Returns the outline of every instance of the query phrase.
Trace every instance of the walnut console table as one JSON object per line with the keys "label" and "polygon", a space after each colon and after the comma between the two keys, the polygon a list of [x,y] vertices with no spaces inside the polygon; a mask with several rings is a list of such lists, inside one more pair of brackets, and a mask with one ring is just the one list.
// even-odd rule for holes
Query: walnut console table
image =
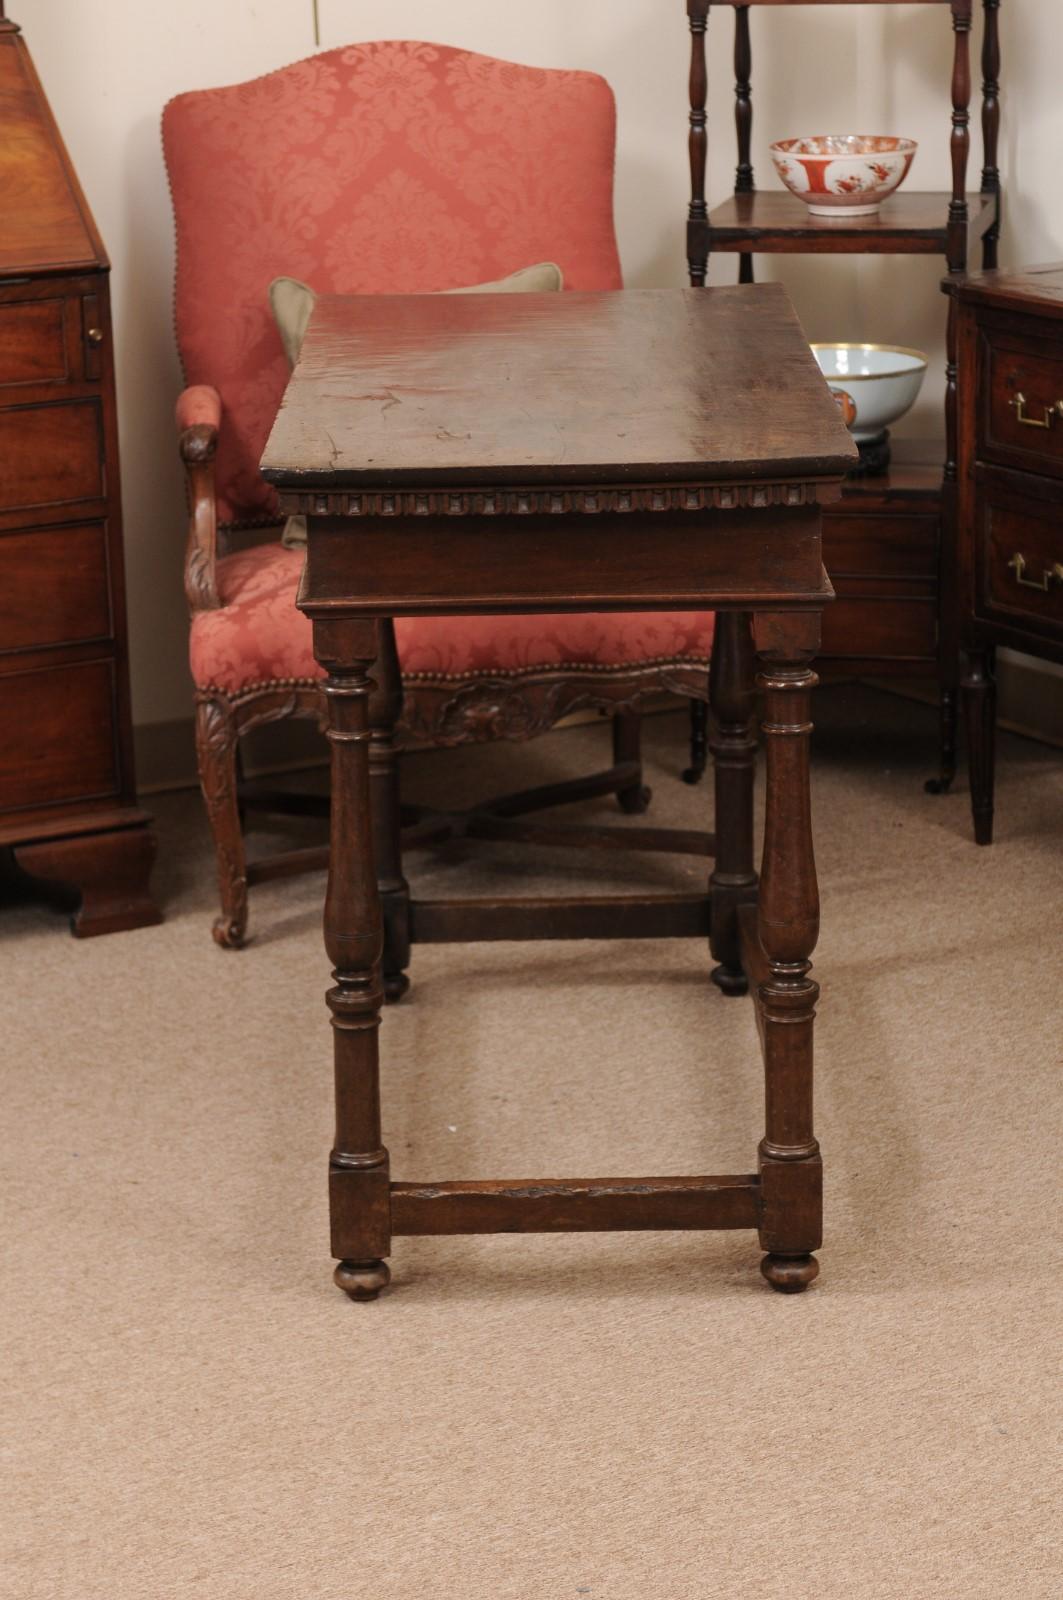
{"label": "walnut console table", "polygon": [[[821,1231],[821,1161],[812,1126],[813,1018],[818,989],[808,974],[819,925],[809,794],[810,695],[823,606],[832,594],[821,560],[821,504],[835,497],[856,453],[781,287],[512,296],[322,298],[262,462],[286,512],[308,516],[308,556],[299,605],[313,620],[316,657],[325,668],[332,761],[331,859],[324,936],[335,973],[328,999],[334,1033],[337,1127],[329,1174],[336,1281],[353,1299],[374,1299],[391,1278],[386,1262],[394,1235],[584,1230],[757,1229],[766,1254],[761,1270],[776,1290],[799,1292],[815,1278]],[[766,1126],[756,1173],[741,1176],[392,1183],[381,1131],[378,1067],[385,901],[400,892],[393,876],[380,885],[372,822],[382,794],[372,748],[379,734],[371,673],[390,619],[400,615],[708,609],[719,613],[713,668],[716,865],[705,894],[600,900],[484,902],[448,921],[445,901],[407,904],[414,939],[709,935],[724,993],[752,992],[766,1065]],[[767,766],[767,804],[760,885],[753,862],[753,651],[759,656]]]}

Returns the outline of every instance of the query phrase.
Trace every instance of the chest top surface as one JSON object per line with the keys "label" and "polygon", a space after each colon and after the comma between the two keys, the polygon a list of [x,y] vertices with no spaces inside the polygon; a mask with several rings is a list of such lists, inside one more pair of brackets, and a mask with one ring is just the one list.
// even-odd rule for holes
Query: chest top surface
{"label": "chest top surface", "polygon": [[523,295],[321,297],[261,463],[266,478],[284,487],[377,488],[594,484],[839,479],[857,456],[783,288],[771,284],[735,288]]}
{"label": "chest top surface", "polygon": [[35,272],[75,271],[107,266],[107,258],[24,42],[17,33],[0,26],[0,277]]}
{"label": "chest top surface", "polygon": [[958,293],[963,300],[981,304],[1063,318],[1063,263],[1058,262],[1015,270],[1003,270],[968,274],[959,282]]}

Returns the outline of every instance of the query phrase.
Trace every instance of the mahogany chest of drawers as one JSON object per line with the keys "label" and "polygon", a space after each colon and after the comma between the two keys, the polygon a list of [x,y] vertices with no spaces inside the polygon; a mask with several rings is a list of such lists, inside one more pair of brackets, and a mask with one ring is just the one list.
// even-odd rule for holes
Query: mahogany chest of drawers
{"label": "mahogany chest of drawers", "polygon": [[115,398],[107,258],[16,23],[3,19],[0,6],[0,650],[0,848],[27,873],[77,890],[80,901],[72,926],[80,936],[159,921],[147,887],[154,851],[148,816],[136,807],[132,757]]}
{"label": "mahogany chest of drawers", "polygon": [[1063,263],[1021,271],[974,274],[945,288],[956,296],[958,347],[959,435],[956,533],[960,635],[965,655],[963,687],[970,751],[972,809],[977,843],[992,841],[995,723],[994,650],[999,645],[1063,663]]}

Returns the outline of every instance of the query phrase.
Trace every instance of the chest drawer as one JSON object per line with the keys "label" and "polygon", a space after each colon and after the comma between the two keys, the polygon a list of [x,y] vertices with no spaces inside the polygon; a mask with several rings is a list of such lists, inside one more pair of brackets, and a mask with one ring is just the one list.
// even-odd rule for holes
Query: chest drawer
{"label": "chest drawer", "polygon": [[987,471],[981,475],[976,528],[976,607],[980,615],[1029,629],[1032,633],[1063,640],[1063,488],[1009,474]]}
{"label": "chest drawer", "polygon": [[981,397],[978,451],[979,459],[1063,477],[1063,342],[1055,343],[1044,332],[1024,331],[1018,321],[1007,327],[990,323],[981,327]]}
{"label": "chest drawer", "polygon": [[0,656],[16,651],[81,643],[109,637],[113,628],[105,523],[97,522],[0,534]]}
{"label": "chest drawer", "polygon": [[0,294],[0,395],[14,403],[20,397],[17,391],[94,381],[100,377],[107,322],[104,292],[84,292],[85,280],[79,285],[68,285],[51,293],[42,293],[39,285],[32,285],[21,291],[9,289]]}
{"label": "chest drawer", "polygon": [[119,792],[120,783],[115,734],[115,672],[113,660],[107,659],[0,675],[0,813],[32,806],[111,796]]}
{"label": "chest drawer", "polygon": [[105,494],[102,414],[99,400],[83,399],[48,405],[30,405],[0,409],[0,512],[16,512],[100,499]]}

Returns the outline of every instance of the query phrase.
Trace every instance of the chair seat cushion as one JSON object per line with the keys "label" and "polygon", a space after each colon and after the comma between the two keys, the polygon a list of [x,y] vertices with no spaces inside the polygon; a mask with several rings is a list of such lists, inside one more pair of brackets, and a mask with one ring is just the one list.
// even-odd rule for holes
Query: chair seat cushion
{"label": "chair seat cushion", "polygon": [[[553,670],[600,672],[669,663],[707,666],[711,652],[713,613],[657,612],[401,618],[395,624],[403,679],[410,683],[455,682],[494,677],[523,677]],[[313,655],[311,624],[294,606],[304,553],[269,542],[224,558],[216,566],[222,609],[197,613],[192,620],[190,647],[192,677],[198,689],[236,696],[279,682],[318,680],[323,674]]]}

